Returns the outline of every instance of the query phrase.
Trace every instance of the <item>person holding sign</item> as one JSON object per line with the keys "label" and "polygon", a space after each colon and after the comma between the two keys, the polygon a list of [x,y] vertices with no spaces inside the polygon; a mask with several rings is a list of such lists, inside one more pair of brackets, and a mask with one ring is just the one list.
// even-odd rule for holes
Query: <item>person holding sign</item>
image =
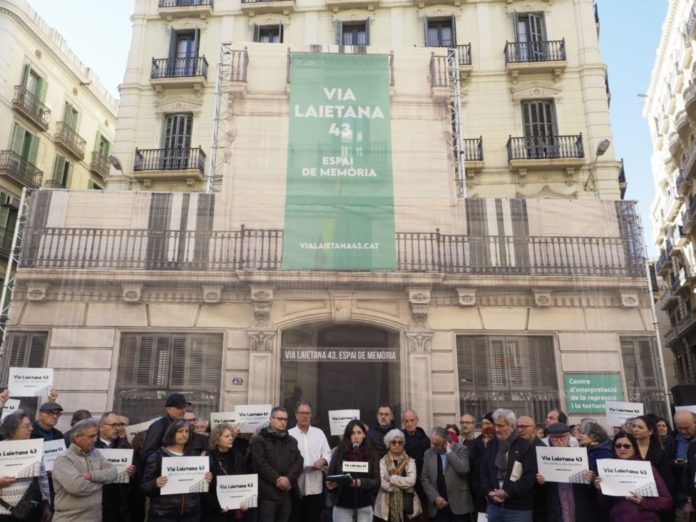
{"label": "person holding sign", "polygon": [[[367,428],[360,420],[354,419],[348,423],[341,441],[335,451],[329,466],[326,487],[332,494],[333,505],[332,518],[333,522],[372,522],[373,513],[372,504],[372,496],[379,486],[380,482],[379,471],[379,458],[371,442],[367,437]],[[340,483],[330,478],[341,479]]]}
{"label": "person holding sign", "polygon": [[[104,486],[103,493],[103,522],[122,522],[128,519],[128,499],[130,488],[129,483],[112,483]],[[97,449],[130,449],[131,447],[127,440],[119,439],[120,418],[118,414],[112,411],[104,413],[100,419],[99,424],[99,437],[96,444]],[[127,467],[127,474],[132,478],[136,473],[136,466],[132,464]]]}
{"label": "person holding sign", "polygon": [[[668,510],[672,507],[672,498],[664,481],[655,467],[653,465],[652,470],[658,493],[658,497],[645,497],[637,493],[633,493],[625,497],[614,497],[602,494],[601,499],[603,503],[610,510],[610,522],[660,522],[660,512]],[[634,436],[626,432],[619,432],[614,438],[613,444],[614,448],[614,455],[616,459],[631,460],[640,460],[640,454],[638,444]],[[597,489],[601,490],[602,478],[598,476],[594,482]]]}
{"label": "person holding sign", "polygon": [[[167,483],[168,477],[162,474],[162,458],[167,457],[181,457],[186,456],[186,449],[191,433],[190,423],[183,419],[174,420],[167,428],[162,439],[163,446],[148,457],[140,486],[142,490],[150,499],[148,522],[199,522],[201,517],[201,493],[189,493],[162,495],[161,490]],[[211,472],[207,472],[204,479],[210,483],[213,477]]]}
{"label": "person holding sign", "polygon": [[203,520],[207,522],[230,522],[236,520],[236,512],[223,510],[219,503],[216,490],[218,476],[237,475],[246,474],[243,456],[234,448],[235,430],[231,424],[222,423],[215,426],[210,434],[210,450],[209,455],[211,472],[213,476],[209,491],[205,496],[203,508],[204,512]]}
{"label": "person holding sign", "polygon": [[419,516],[422,512],[420,501],[414,490],[417,479],[417,468],[415,460],[404,451],[405,437],[401,430],[395,429],[388,432],[384,438],[384,442],[388,449],[387,453],[380,461],[380,487],[375,504],[374,515],[377,519],[392,522],[404,522]]}
{"label": "person holding sign", "polygon": [[[33,520],[37,522],[50,520],[52,513],[50,506],[50,493],[47,473],[42,463],[38,478],[34,477],[20,478],[0,477],[0,520],[15,520],[11,515],[10,509],[22,501],[32,500],[38,502],[37,515]],[[32,430],[32,424],[30,419],[22,410],[18,410],[5,418],[0,429],[3,440],[29,440]]]}

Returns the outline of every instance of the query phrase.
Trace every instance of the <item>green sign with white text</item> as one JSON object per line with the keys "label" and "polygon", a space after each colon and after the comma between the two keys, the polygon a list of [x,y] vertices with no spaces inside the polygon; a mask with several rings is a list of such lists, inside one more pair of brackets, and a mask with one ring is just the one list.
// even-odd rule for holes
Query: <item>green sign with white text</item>
{"label": "green sign with white text", "polygon": [[605,401],[623,401],[623,391],[621,378],[620,374],[595,374],[591,373],[585,374],[568,373],[564,375],[568,414],[599,413],[603,414],[606,412]]}
{"label": "green sign with white text", "polygon": [[314,53],[294,53],[291,57],[291,83],[289,117],[289,137],[283,257],[283,270],[392,270],[396,268],[393,180],[391,158],[390,73],[388,56]]}

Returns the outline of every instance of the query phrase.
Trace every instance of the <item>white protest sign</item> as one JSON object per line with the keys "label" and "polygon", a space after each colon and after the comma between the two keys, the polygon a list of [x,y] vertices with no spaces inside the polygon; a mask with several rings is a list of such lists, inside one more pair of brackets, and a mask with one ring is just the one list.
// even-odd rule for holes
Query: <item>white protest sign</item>
{"label": "white protest sign", "polygon": [[7,416],[13,413],[19,408],[20,404],[20,399],[8,399],[5,404],[2,410],[2,415],[0,420],[4,420]]}
{"label": "white protest sign", "polygon": [[333,410],[328,412],[330,428],[330,434],[333,436],[342,436],[348,424],[351,420],[360,418],[360,410],[354,409],[348,409],[344,410]]}
{"label": "white protest sign", "polygon": [[161,495],[196,493],[204,493],[208,491],[209,487],[209,483],[205,480],[204,476],[209,470],[209,457],[163,457],[161,467],[163,476],[167,477],[167,482],[160,490]]}
{"label": "white protest sign", "polygon": [[233,510],[245,508],[253,508],[257,507],[258,490],[258,475],[254,474],[246,475],[220,475],[216,477],[217,486],[216,491],[219,504],[222,509]]}
{"label": "white protest sign", "polygon": [[41,463],[43,456],[43,447],[44,443],[43,439],[30,439],[26,440],[0,441],[0,477],[25,478],[38,476],[40,472]]}
{"label": "white protest sign", "polygon": [[357,461],[343,461],[341,471],[344,473],[369,473],[369,462]]}
{"label": "white protest sign", "polygon": [[541,446],[536,448],[538,471],[544,478],[546,482],[550,482],[588,484],[589,482],[584,473],[589,470],[587,448],[555,447],[543,447]]}
{"label": "white protest sign", "polygon": [[603,495],[623,497],[631,495],[650,497],[657,497],[658,493],[654,478],[650,461],[618,459],[599,459],[597,463],[599,475],[602,479],[601,488]]}
{"label": "white protest sign", "polygon": [[239,419],[235,411],[231,412],[214,412],[210,414],[210,418],[211,430],[215,428],[218,424],[228,424],[232,426],[235,426],[239,424]]}
{"label": "white protest sign", "polygon": [[643,404],[630,402],[606,401],[606,421],[607,425],[612,427],[621,426],[628,420],[643,415]]}
{"label": "white protest sign", "polygon": [[676,406],[675,409],[676,412],[681,411],[688,411],[696,415],[696,405],[687,405],[683,406]]}
{"label": "white protest sign", "polygon": [[11,367],[9,371],[8,382],[8,388],[12,397],[32,397],[47,396],[53,384],[53,368],[33,368]]}
{"label": "white protest sign", "polygon": [[132,443],[134,437],[139,433],[147,431],[150,426],[158,419],[156,418],[149,421],[127,426],[125,429],[128,442]]}
{"label": "white protest sign", "polygon": [[235,412],[238,418],[238,422],[241,424],[240,429],[241,433],[254,433],[260,426],[269,421],[272,408],[272,405],[269,404],[265,405],[240,405],[236,406]]}
{"label": "white protest sign", "polygon": [[43,448],[44,452],[44,464],[46,471],[53,471],[55,461],[58,457],[66,452],[66,446],[63,438],[44,442]]}
{"label": "white protest sign", "polygon": [[132,464],[133,456],[133,449],[122,449],[100,448],[98,451],[102,454],[104,458],[116,468],[118,472],[118,477],[114,483],[126,484],[130,482],[130,477],[127,472],[127,468]]}

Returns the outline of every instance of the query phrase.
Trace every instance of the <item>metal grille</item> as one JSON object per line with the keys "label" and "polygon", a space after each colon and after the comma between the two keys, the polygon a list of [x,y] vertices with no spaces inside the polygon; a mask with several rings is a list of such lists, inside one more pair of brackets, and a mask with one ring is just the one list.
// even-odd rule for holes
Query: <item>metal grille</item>
{"label": "metal grille", "polygon": [[664,391],[660,378],[656,344],[653,337],[620,337],[622,359],[628,395],[627,400],[644,403],[644,412],[653,413],[666,418],[670,413],[666,410]]}

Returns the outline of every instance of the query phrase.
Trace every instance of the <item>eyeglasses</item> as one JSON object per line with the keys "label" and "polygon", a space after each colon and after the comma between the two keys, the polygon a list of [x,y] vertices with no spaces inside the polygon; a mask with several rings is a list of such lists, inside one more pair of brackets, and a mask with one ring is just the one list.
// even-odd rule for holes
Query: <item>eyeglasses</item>
{"label": "eyeglasses", "polygon": [[287,422],[288,421],[288,417],[273,417],[273,419],[283,422]]}
{"label": "eyeglasses", "polygon": [[125,423],[105,423],[102,425],[113,427],[121,427],[125,426]]}
{"label": "eyeglasses", "polygon": [[475,423],[471,421],[470,421],[461,421],[460,424],[463,425],[470,425]]}
{"label": "eyeglasses", "polygon": [[518,430],[523,429],[527,429],[533,427],[533,425],[519,425],[519,423],[516,427]]}
{"label": "eyeglasses", "polygon": [[397,445],[397,446],[405,444],[404,443],[404,442],[400,440],[393,440],[392,442],[391,440],[391,445]]}
{"label": "eyeglasses", "polygon": [[299,415],[311,415],[311,412],[301,411],[297,411],[299,412],[295,412]]}
{"label": "eyeglasses", "polygon": [[630,444],[624,444],[618,443],[614,445],[615,450],[616,449],[631,449],[633,446]]}

